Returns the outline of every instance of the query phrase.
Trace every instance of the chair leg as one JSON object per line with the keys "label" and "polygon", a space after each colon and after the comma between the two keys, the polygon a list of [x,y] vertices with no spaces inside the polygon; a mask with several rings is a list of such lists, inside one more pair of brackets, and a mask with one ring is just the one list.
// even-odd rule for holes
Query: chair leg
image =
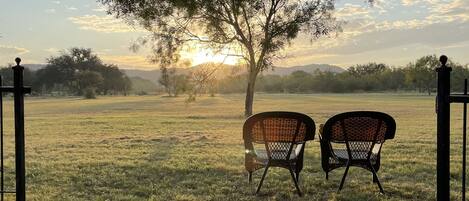
{"label": "chair leg", "polygon": [[300,172],[297,172],[295,173],[297,182],[299,183],[299,180],[300,176],[299,178],[300,174],[299,176]]}
{"label": "chair leg", "polygon": [[252,182],[252,172],[248,172],[248,181],[250,185]]}
{"label": "chair leg", "polygon": [[326,180],[328,180],[328,172],[326,172]]}
{"label": "chair leg", "polygon": [[291,166],[290,166],[289,170],[292,178],[294,182],[296,188],[298,192],[298,194],[301,198],[302,194],[302,193],[298,185],[298,181],[296,177],[295,179],[295,175],[294,173]]}
{"label": "chair leg", "polygon": [[345,180],[346,177],[350,166],[349,162],[347,162],[347,165],[343,176],[339,187],[338,191],[342,190]]}
{"label": "chair leg", "polygon": [[266,176],[267,172],[269,168],[269,163],[265,168],[263,175],[258,186],[257,191],[256,189],[256,194],[258,194],[260,190],[264,180]]}
{"label": "chair leg", "polygon": [[373,183],[377,183],[378,181],[377,175],[376,177],[375,174],[372,174],[373,178]]}
{"label": "chair leg", "polygon": [[384,194],[385,194],[385,193],[382,187],[376,172],[374,168],[371,164],[370,162],[370,166],[375,180],[376,177],[376,182],[379,188],[381,193]]}

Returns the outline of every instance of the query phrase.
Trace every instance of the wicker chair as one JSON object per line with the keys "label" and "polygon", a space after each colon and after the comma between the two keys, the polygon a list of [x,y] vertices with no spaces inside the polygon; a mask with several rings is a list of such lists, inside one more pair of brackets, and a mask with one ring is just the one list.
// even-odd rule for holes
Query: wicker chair
{"label": "wicker chair", "polygon": [[256,195],[260,190],[269,167],[281,167],[289,170],[299,196],[303,195],[298,185],[299,175],[303,167],[303,158],[305,142],[314,138],[315,126],[314,121],[308,116],[300,113],[288,112],[264,112],[252,116],[247,119],[243,128],[243,137],[246,151],[245,156],[245,167],[248,172],[249,183],[252,183],[252,173],[259,169],[265,168],[264,172],[256,191]]}
{"label": "wicker chair", "polygon": [[359,111],[355,112],[348,112],[336,115],[328,120],[320,129],[320,138],[322,165],[323,170],[326,172],[326,179],[328,179],[328,173],[333,170],[340,167],[346,167],[345,171],[340,184],[339,192],[342,188],[350,166],[355,166],[363,168],[372,172],[373,178],[373,182],[378,184],[380,192],[384,194],[384,191],[378,178],[377,173],[380,167],[380,154],[383,143],[388,139],[393,139],[395,134],[396,124],[393,118],[385,113],[366,111]]}

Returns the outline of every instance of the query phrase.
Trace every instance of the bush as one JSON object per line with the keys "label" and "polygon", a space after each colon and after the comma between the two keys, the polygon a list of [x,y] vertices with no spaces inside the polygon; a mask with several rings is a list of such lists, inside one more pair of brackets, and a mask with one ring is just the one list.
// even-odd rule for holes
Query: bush
{"label": "bush", "polygon": [[87,99],[96,99],[96,93],[94,88],[88,87],[90,88],[87,88],[85,89],[83,95],[84,93],[84,98]]}
{"label": "bush", "polygon": [[140,91],[135,94],[141,96],[148,95],[148,92],[144,91]]}

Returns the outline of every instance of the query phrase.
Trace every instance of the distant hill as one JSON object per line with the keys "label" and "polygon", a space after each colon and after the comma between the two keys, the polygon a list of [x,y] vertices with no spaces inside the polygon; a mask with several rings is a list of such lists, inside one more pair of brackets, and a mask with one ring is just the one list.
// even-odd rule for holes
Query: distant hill
{"label": "distant hill", "polygon": [[132,83],[132,92],[136,93],[137,94],[149,93],[153,93],[159,89],[158,85],[150,81],[151,80],[144,79],[140,77],[130,77],[130,79]]}
{"label": "distant hill", "polygon": [[122,69],[123,72],[129,77],[139,77],[143,79],[148,80],[156,84],[158,83],[158,80],[160,76],[160,70],[146,70],[128,69]]}
{"label": "distant hill", "polygon": [[[338,66],[326,64],[308,64],[308,65],[288,67],[275,67],[266,71],[262,72],[262,74],[267,75],[279,75],[283,76],[288,75],[295,71],[304,71],[309,73],[313,73],[318,70],[322,72],[334,72],[339,73],[345,71],[344,69]],[[131,77],[139,77],[152,82],[158,85],[158,80],[160,76],[160,69],[150,70],[127,69],[124,67],[120,69],[128,76]],[[222,64],[215,64],[219,70],[215,73],[217,77],[223,77],[235,73],[241,73],[245,71],[245,68],[230,65]],[[201,64],[188,68],[177,68],[178,73],[188,74],[193,70],[206,65],[212,65],[210,64]],[[22,65],[32,70],[37,70],[46,66],[46,64],[26,64]]]}
{"label": "distant hill", "polygon": [[[326,64],[309,64],[304,66],[282,67],[275,67],[263,72],[264,75],[279,75],[283,76],[288,75],[295,71],[304,71],[309,73],[313,73],[318,70],[322,72],[331,72],[340,73],[345,71],[344,69],[338,66]],[[152,81],[153,83],[157,83],[160,76],[160,69],[152,70],[125,69],[121,69],[130,77],[140,77],[144,79]],[[221,65],[216,75],[218,77],[223,77],[230,74],[237,73],[242,73],[246,69],[230,65]],[[201,64],[188,68],[177,68],[177,73],[187,74],[192,70],[208,64]]]}

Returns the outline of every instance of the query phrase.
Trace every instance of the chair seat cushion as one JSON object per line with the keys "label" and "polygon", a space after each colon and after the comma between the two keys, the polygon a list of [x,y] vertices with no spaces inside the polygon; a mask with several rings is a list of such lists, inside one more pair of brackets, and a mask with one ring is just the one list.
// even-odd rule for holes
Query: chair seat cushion
{"label": "chair seat cushion", "polygon": [[[285,160],[286,156],[288,153],[288,149],[273,149],[271,150],[272,160]],[[269,159],[268,156],[267,151],[264,149],[257,149],[255,150],[256,158],[259,162],[267,163]],[[293,149],[291,154],[289,160],[293,160],[297,159],[297,158],[300,153],[302,147],[301,143],[300,145],[297,145],[296,148]]]}
{"label": "chair seat cushion", "polygon": [[[333,151],[336,158],[341,161],[346,161],[350,158],[346,149],[335,149]],[[355,151],[353,152],[352,153],[352,158],[355,160],[365,160],[368,158],[366,158],[368,153],[365,151]],[[373,165],[376,162],[378,155],[377,153],[373,153],[372,151],[370,159]],[[332,158],[330,158],[331,162],[335,163],[340,162]]]}

